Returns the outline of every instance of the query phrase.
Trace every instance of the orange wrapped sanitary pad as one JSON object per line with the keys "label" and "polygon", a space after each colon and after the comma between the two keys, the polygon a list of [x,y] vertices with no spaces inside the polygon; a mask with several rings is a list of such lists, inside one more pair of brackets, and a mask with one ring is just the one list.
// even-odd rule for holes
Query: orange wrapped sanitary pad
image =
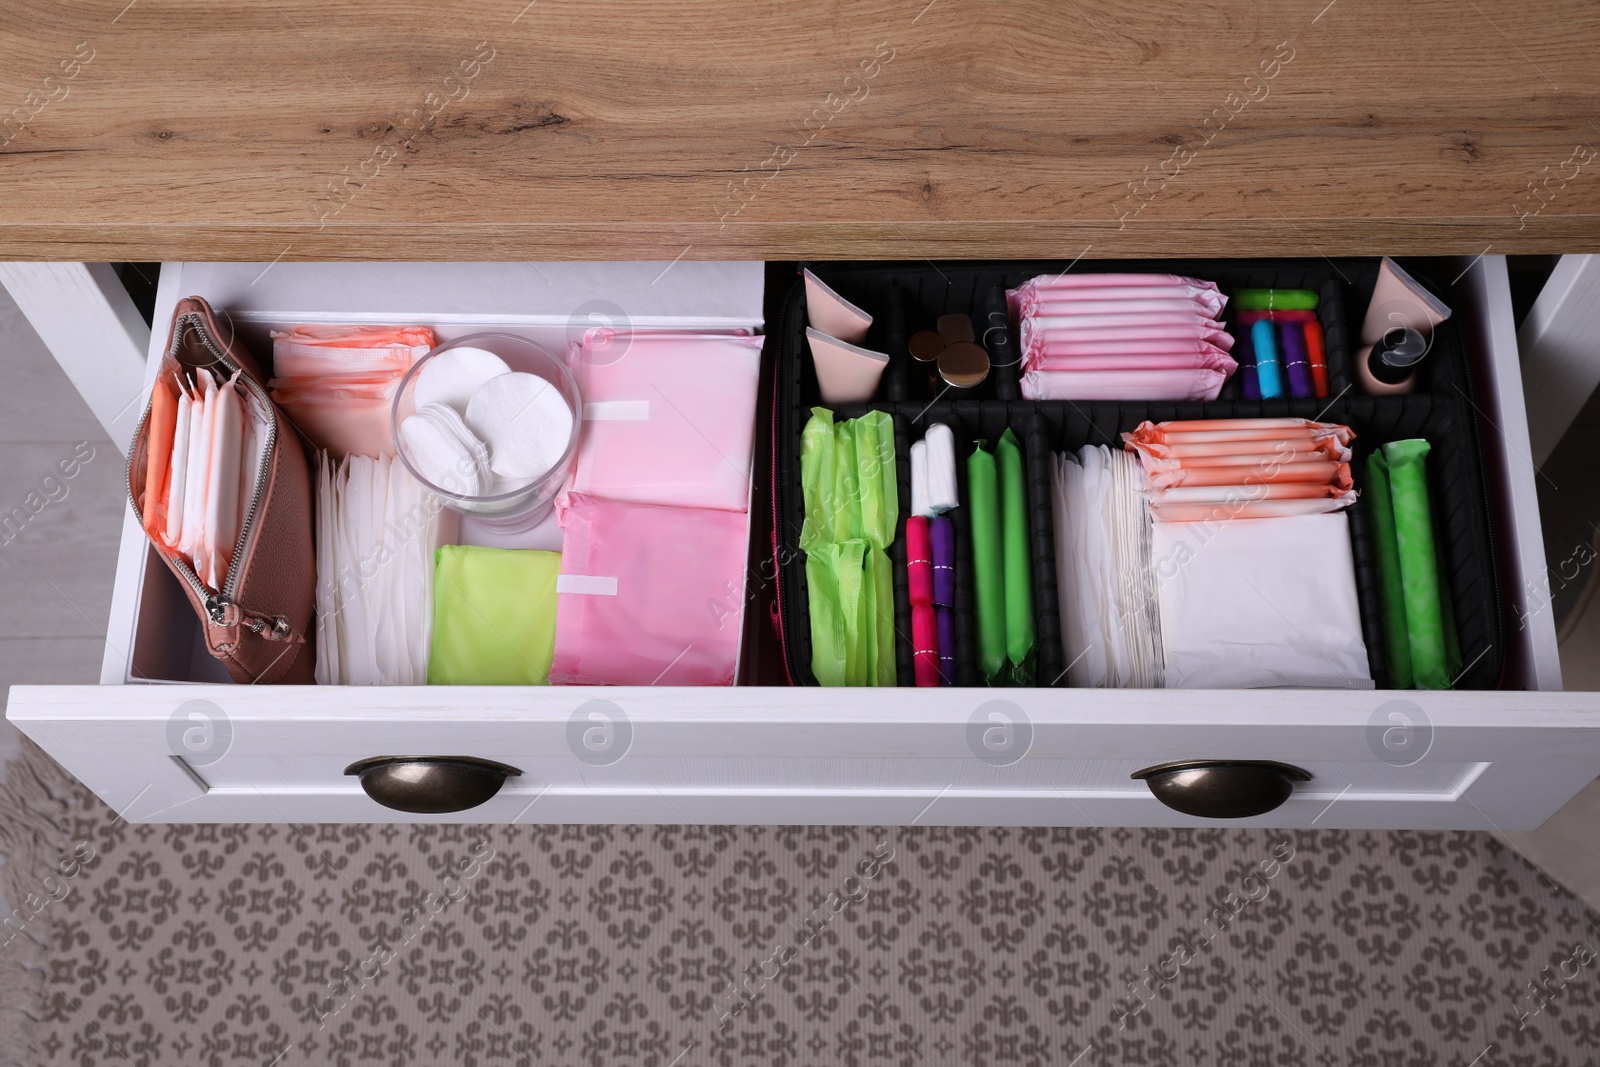
{"label": "orange wrapped sanitary pad", "polygon": [[338,459],[350,455],[391,455],[394,449],[390,424],[390,406],[402,376],[437,343],[432,329],[424,326],[338,325],[303,325],[272,333],[274,376],[269,383],[272,397],[292,423],[314,445]]}

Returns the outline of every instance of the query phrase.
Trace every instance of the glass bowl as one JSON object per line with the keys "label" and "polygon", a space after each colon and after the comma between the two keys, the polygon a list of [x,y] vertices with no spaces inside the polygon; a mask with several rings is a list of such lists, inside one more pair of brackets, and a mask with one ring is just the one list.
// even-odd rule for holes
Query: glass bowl
{"label": "glass bowl", "polygon": [[[581,429],[583,408],[575,380],[565,364],[545,348],[526,338],[506,333],[488,332],[463,336],[434,348],[407,371],[396,392],[391,411],[391,432],[396,453],[410,474],[449,508],[502,529],[515,530],[529,529],[547,517],[555,498],[574,466]],[[485,350],[501,358],[512,372],[532,373],[554,386],[573,412],[572,426],[566,447],[556,465],[543,474],[490,495],[471,495],[461,492],[466,478],[454,486],[433,484],[412,461],[399,429],[402,422],[415,412],[414,390],[417,377],[425,365],[451,350],[468,347]]]}

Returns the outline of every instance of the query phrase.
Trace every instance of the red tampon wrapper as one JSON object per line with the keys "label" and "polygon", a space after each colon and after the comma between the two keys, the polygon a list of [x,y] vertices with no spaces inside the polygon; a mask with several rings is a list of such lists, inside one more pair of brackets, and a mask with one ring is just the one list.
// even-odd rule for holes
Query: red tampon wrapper
{"label": "red tampon wrapper", "polygon": [[913,516],[907,520],[906,532],[907,565],[910,600],[913,605],[931,605],[933,601],[933,565],[930,529],[927,517]]}
{"label": "red tampon wrapper", "polygon": [[914,650],[915,685],[919,687],[937,687],[940,683],[938,633],[936,610],[931,604],[917,604],[912,606],[912,635]]}
{"label": "red tampon wrapper", "polygon": [[1314,318],[1304,323],[1304,334],[1315,394],[1316,398],[1327,398],[1330,390],[1323,331],[1319,321]]}

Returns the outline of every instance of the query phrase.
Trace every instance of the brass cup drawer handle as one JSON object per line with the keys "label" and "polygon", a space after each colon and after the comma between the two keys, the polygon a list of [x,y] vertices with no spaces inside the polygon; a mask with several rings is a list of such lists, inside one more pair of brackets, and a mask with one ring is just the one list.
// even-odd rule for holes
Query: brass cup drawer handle
{"label": "brass cup drawer handle", "polygon": [[1135,772],[1131,778],[1144,781],[1159,801],[1178,812],[1203,818],[1236,819],[1262,815],[1277,808],[1290,797],[1296,782],[1310,781],[1313,775],[1296,766],[1272,761],[1236,760],[1194,760],[1165,763]]}
{"label": "brass cup drawer handle", "polygon": [[344,774],[358,776],[363,789],[370,798],[389,808],[407,813],[433,814],[463,811],[485,803],[496,795],[507,778],[520,776],[521,770],[505,764],[470,756],[425,757],[421,756],[380,756],[360,760],[345,769]]}

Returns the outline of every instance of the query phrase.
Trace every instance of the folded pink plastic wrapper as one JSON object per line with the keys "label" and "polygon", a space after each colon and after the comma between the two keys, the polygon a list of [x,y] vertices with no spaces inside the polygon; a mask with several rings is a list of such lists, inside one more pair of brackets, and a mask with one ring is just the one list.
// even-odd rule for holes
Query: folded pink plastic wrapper
{"label": "folded pink plastic wrapper", "polygon": [[1152,518],[1157,521],[1175,522],[1208,521],[1214,522],[1241,519],[1276,518],[1336,512],[1354,503],[1357,493],[1351,491],[1326,498],[1308,499],[1273,499],[1252,501],[1234,500],[1223,502],[1171,502],[1150,500],[1149,507]]}
{"label": "folded pink plastic wrapper", "polygon": [[1126,447],[1139,456],[1151,515],[1166,522],[1278,517],[1329,512],[1347,506],[1356,499],[1349,465],[1352,431],[1346,426],[1289,418],[1255,419],[1180,420],[1158,424],[1146,422],[1123,436]]}
{"label": "folded pink plastic wrapper", "polygon": [[1018,325],[1025,373],[1021,385],[1023,396],[1030,399],[1111,400],[1214,400],[1237,365],[1227,354],[1234,342],[1218,318],[1227,302],[1214,283],[1168,275],[1144,274],[1067,274],[1036,277],[1007,293],[1008,306]]}
{"label": "folded pink plastic wrapper", "polygon": [[1179,297],[1196,301],[1213,315],[1220,314],[1227,300],[1214,282],[1171,275],[1151,274],[1069,273],[1060,275],[1041,275],[1029,280],[1007,294],[1013,317],[1018,314],[1021,304],[1031,299],[1066,299],[1072,296],[1083,296],[1095,299],[1168,299]]}
{"label": "folded pink plastic wrapper", "polygon": [[[762,338],[726,334],[592,331],[568,353],[584,404],[584,430],[569,492],[638,503],[744,512],[750,496],[750,469]],[[556,504],[564,512],[568,505],[565,492]]]}
{"label": "folded pink plastic wrapper", "polygon": [[1207,341],[1225,352],[1233,352],[1235,339],[1213,318],[1190,318],[1189,322],[1171,322],[1172,315],[1132,317],[1121,323],[1106,323],[1106,315],[1088,315],[1082,323],[1072,318],[1057,318],[1053,325],[1025,315],[1017,323],[1025,354],[1073,342],[1123,342],[1131,352],[1138,352],[1142,341]]}
{"label": "folded pink plastic wrapper", "polygon": [[1143,453],[1153,446],[1208,446],[1241,442],[1254,443],[1284,441],[1300,445],[1329,439],[1344,447],[1354,439],[1354,432],[1345,425],[1323,423],[1297,418],[1178,420],[1159,423],[1143,422],[1133,431],[1122,435],[1125,444]]}
{"label": "folded pink plastic wrapper", "polygon": [[1099,330],[1117,330],[1129,335],[1137,336],[1136,332],[1148,328],[1157,329],[1220,331],[1225,328],[1222,323],[1207,316],[1180,312],[1138,313],[1112,311],[1092,314],[1075,312],[1062,315],[1030,315],[1027,322],[1036,334],[1070,334],[1091,332]]}
{"label": "folded pink plastic wrapper", "polygon": [[[1146,471],[1183,467],[1247,465],[1259,462],[1262,452],[1262,441],[1225,441],[1191,444],[1168,444],[1140,441],[1128,445],[1140,454]],[[1351,456],[1349,447],[1332,434],[1318,438],[1280,438],[1266,442],[1273,457],[1287,462],[1326,458],[1349,463]]]}
{"label": "folded pink plastic wrapper", "polygon": [[274,376],[268,384],[273,399],[312,444],[338,458],[350,455],[386,456],[394,451],[390,421],[390,404],[403,374],[435,345],[435,333],[426,326],[335,325],[318,324],[272,332]]}
{"label": "folded pink plastic wrapper", "polygon": [[696,686],[734,683],[741,638],[747,541],[745,516],[731,511],[656,506],[604,500],[572,492],[566,506],[553,664],[548,678],[555,684]]}
{"label": "folded pink plastic wrapper", "polygon": [[1138,288],[1186,289],[1221,293],[1215,282],[1175,275],[1150,273],[1099,273],[1083,272],[1037,276],[1024,284],[1023,288],[1031,287],[1037,290],[1058,290],[1112,288],[1117,289]]}
{"label": "folded pink plastic wrapper", "polygon": [[1197,366],[1186,369],[1150,370],[1117,369],[1109,370],[1029,371],[1022,376],[1020,386],[1023,398],[1034,400],[1214,400],[1228,376],[1226,371]]}
{"label": "folded pink plastic wrapper", "polygon": [[1150,497],[1154,502],[1179,504],[1239,501],[1330,499],[1350,491],[1350,487],[1326,482],[1301,482],[1297,483],[1260,483],[1172,487],[1151,493]]}
{"label": "folded pink plastic wrapper", "polygon": [[[1088,359],[1132,360],[1153,357],[1191,359],[1198,356],[1204,359],[1223,357],[1231,359],[1228,348],[1208,340],[1184,337],[1177,339],[1153,339],[1097,341],[1082,341],[1070,338],[1037,345],[1031,354],[1033,360],[1028,369],[1065,369],[1056,365],[1066,361]],[[1223,335],[1230,345],[1233,339]]]}
{"label": "folded pink plastic wrapper", "polygon": [[1041,371],[1158,370],[1199,369],[1216,370],[1230,376],[1238,365],[1227,353],[1208,345],[1209,351],[1183,350],[1171,351],[1147,350],[1137,354],[1101,354],[1093,355],[1077,354],[1046,357],[1026,369]]}
{"label": "folded pink plastic wrapper", "polygon": [[1155,296],[1127,296],[1128,290],[1076,290],[1043,293],[1026,293],[1019,295],[1019,308],[1023,312],[1036,317],[1072,315],[1115,314],[1131,315],[1177,313],[1216,320],[1227,300],[1211,290],[1189,295]]}
{"label": "folded pink plastic wrapper", "polygon": [[1194,351],[1201,354],[1214,350],[1230,353],[1235,339],[1223,330],[1194,330],[1187,328],[1144,327],[1132,330],[1091,330],[1080,333],[1061,333],[1043,340],[1036,340],[1029,353],[1034,358],[1071,355],[1135,354],[1150,351]]}
{"label": "folded pink plastic wrapper", "polygon": [[1297,483],[1339,486],[1342,490],[1351,488],[1349,464],[1331,460],[1286,461],[1276,454],[1268,452],[1253,466],[1191,467],[1157,470],[1145,467],[1146,482],[1153,488],[1166,489],[1182,486],[1264,486]]}

